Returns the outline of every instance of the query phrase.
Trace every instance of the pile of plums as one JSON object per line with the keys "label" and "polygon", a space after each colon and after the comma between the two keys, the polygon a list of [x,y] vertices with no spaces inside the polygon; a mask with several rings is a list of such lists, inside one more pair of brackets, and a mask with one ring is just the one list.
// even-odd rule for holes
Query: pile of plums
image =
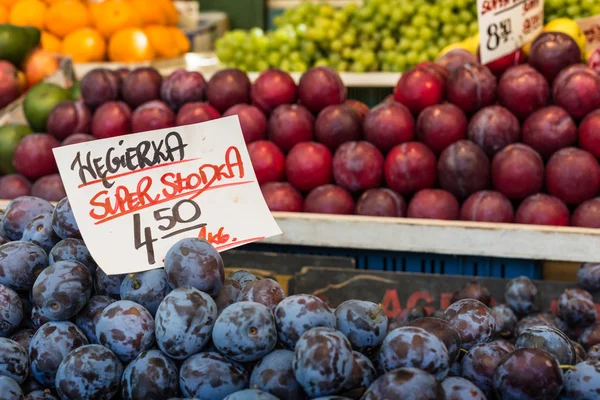
{"label": "pile of plums", "polygon": [[0,395],[3,400],[174,399],[181,397],[206,400],[405,399],[552,399],[562,397],[577,400],[597,398],[600,388],[600,321],[590,291],[600,290],[600,264],[584,264],[579,271],[580,288],[565,290],[558,300],[557,314],[537,308],[537,287],[525,276],[508,281],[503,304],[493,305],[489,291],[475,280],[454,292],[449,308],[428,314],[422,306],[389,318],[380,304],[351,299],[333,308],[317,296],[302,294],[287,296],[276,280],[258,277],[247,271],[238,271],[225,278],[223,260],[213,246],[203,239],[185,238],[176,243],[164,257],[164,268],[126,275],[106,275],[91,256],[81,236],[67,197],[54,206],[42,199],[26,196],[12,200],[0,217]]}

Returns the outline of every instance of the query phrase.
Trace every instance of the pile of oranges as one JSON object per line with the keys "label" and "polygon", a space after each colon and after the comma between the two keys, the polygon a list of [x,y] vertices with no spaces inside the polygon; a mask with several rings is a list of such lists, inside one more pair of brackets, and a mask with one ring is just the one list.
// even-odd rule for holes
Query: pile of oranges
{"label": "pile of oranges", "polygon": [[171,0],[0,0],[0,23],[8,23],[21,26],[34,26],[42,30],[42,48],[47,51],[71,56],[74,61],[79,63],[104,61],[127,62],[137,62],[176,57],[188,52],[190,47],[189,39],[177,26],[179,15]]}

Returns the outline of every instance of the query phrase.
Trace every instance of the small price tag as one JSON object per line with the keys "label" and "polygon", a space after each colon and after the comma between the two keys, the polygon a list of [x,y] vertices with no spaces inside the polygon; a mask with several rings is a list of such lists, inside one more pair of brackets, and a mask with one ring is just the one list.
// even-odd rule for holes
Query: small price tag
{"label": "small price tag", "polygon": [[482,63],[486,64],[513,52],[535,38],[541,31],[543,27],[544,11],[544,0],[477,0],[478,21],[480,40],[480,58]]}
{"label": "small price tag", "polygon": [[129,135],[56,148],[54,154],[77,222],[84,240],[98,265],[109,275],[139,272],[162,267],[164,257],[172,245],[186,237],[206,238],[219,252],[282,233],[265,203],[256,179],[237,116],[233,116],[199,124]]}
{"label": "small price tag", "polygon": [[600,14],[593,16],[577,20],[578,24],[584,33],[586,37],[586,51],[588,52],[593,50],[600,46]]}

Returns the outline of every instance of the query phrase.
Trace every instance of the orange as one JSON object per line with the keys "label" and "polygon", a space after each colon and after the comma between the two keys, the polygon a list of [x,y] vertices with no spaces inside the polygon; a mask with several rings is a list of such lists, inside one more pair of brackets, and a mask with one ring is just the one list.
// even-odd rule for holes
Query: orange
{"label": "orange", "polygon": [[162,25],[166,24],[166,16],[163,12],[162,8],[158,1],[136,0],[130,0],[133,7],[138,13],[141,18],[143,25],[150,25],[157,24]]}
{"label": "orange", "polygon": [[49,52],[56,53],[60,53],[61,51],[62,44],[60,39],[50,33],[46,31],[42,31],[41,36],[41,47],[45,50]]}
{"label": "orange", "polygon": [[112,35],[109,41],[108,53],[110,61],[123,62],[136,62],[152,60],[155,54],[153,49],[147,36],[142,29],[136,28],[125,28]]}
{"label": "orange", "polygon": [[3,24],[7,23],[8,21],[9,13],[8,8],[4,5],[0,4],[0,23]]}
{"label": "orange", "polygon": [[177,46],[174,42],[175,39],[169,27],[158,25],[151,25],[144,28],[144,32],[145,32],[155,53],[157,58],[171,58],[176,57],[180,54]]}
{"label": "orange", "polygon": [[18,0],[0,0],[0,4],[8,8],[9,10]]}
{"label": "orange", "polygon": [[172,32],[175,46],[177,46],[180,55],[184,54],[190,51],[190,41],[188,37],[184,33],[181,29],[174,27],[169,28]]}
{"label": "orange", "polygon": [[177,25],[179,20],[179,14],[172,0],[155,0],[157,4],[161,7],[163,15],[165,16],[166,22],[169,25]]}
{"label": "orange", "polygon": [[43,49],[36,49],[28,56],[24,63],[23,70],[24,71],[28,86],[31,87],[42,81],[45,78],[49,76],[59,68],[59,63],[55,55]]}
{"label": "orange", "polygon": [[46,26],[49,32],[61,38],[63,38],[72,32],[81,28],[88,27],[91,25],[91,17],[88,8],[83,4],[77,0],[62,0],[54,3],[48,10],[46,17]]}
{"label": "orange", "polygon": [[62,46],[62,52],[72,57],[73,61],[78,63],[102,61],[105,59],[106,47],[106,43],[104,37],[100,33],[93,29],[89,28],[81,28],[71,33],[65,37]]}
{"label": "orange", "polygon": [[32,26],[42,30],[44,26],[45,16],[47,9],[46,4],[40,0],[22,0],[15,4],[10,11],[9,22],[14,25],[23,26]]}
{"label": "orange", "polygon": [[92,16],[95,27],[104,37],[108,39],[116,32],[125,28],[137,27],[141,26],[141,21],[138,14],[138,10],[133,7],[130,2],[123,0],[107,0],[92,7]]}

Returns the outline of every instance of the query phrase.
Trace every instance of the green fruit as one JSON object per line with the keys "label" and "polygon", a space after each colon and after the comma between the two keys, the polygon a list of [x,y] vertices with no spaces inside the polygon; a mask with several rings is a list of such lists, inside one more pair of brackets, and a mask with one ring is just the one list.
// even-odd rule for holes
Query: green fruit
{"label": "green fruit", "polygon": [[10,124],[0,127],[0,175],[4,175],[14,173],[16,172],[12,164],[14,150],[15,150],[21,139],[32,132],[30,128],[25,125]]}
{"label": "green fruit", "polygon": [[38,28],[28,27],[21,27],[5,24],[0,24],[0,59],[6,60],[11,62],[18,67],[23,61],[29,52],[33,49],[40,43],[41,33]]}
{"label": "green fruit", "polygon": [[81,90],[80,81],[75,81],[71,87],[69,89],[70,94],[73,101],[77,101],[77,100],[81,99],[82,95],[81,94]]}
{"label": "green fruit", "polygon": [[42,82],[32,88],[26,95],[23,105],[24,114],[31,128],[36,132],[46,132],[46,123],[49,115],[55,106],[66,100],[71,100],[71,94],[68,90],[55,84]]}

